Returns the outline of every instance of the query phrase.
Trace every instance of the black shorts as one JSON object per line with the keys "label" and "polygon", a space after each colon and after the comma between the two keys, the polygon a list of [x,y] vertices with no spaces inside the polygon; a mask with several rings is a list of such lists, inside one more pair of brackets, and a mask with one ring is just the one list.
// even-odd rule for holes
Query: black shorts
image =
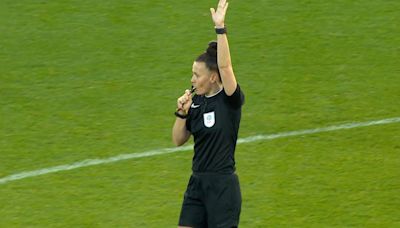
{"label": "black shorts", "polygon": [[198,228],[227,228],[238,227],[241,208],[241,195],[238,176],[235,174],[216,174],[212,173],[204,174],[193,173],[190,179],[185,194],[179,221],[179,226],[188,226]]}

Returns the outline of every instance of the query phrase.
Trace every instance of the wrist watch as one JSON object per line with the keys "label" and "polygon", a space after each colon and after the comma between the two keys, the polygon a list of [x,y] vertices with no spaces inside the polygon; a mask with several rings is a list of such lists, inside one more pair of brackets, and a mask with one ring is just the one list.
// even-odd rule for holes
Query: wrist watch
{"label": "wrist watch", "polygon": [[188,114],[183,114],[179,113],[179,111],[183,111],[183,110],[178,108],[175,112],[176,113],[174,113],[176,117],[183,119],[186,119],[188,116]]}
{"label": "wrist watch", "polygon": [[215,28],[216,35],[217,34],[226,34],[227,32],[227,31],[226,27],[222,27],[224,28]]}

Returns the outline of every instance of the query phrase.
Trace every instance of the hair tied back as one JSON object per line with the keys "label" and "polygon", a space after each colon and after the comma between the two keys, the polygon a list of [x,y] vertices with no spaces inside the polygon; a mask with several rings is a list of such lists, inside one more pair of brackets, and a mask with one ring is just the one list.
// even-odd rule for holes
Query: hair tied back
{"label": "hair tied back", "polygon": [[206,53],[211,57],[215,57],[216,59],[217,55],[217,43],[216,41],[212,41],[208,43],[208,47],[206,51]]}

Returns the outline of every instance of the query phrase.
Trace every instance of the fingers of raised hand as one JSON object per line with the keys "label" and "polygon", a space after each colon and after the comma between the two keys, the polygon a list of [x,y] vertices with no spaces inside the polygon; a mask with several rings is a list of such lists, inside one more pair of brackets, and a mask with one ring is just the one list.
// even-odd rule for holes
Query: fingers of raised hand
{"label": "fingers of raised hand", "polygon": [[222,8],[223,10],[226,6],[227,2],[226,0],[220,0],[218,4],[218,8]]}
{"label": "fingers of raised hand", "polygon": [[224,6],[226,2],[226,0],[219,0],[218,6]]}
{"label": "fingers of raised hand", "polygon": [[215,9],[214,8],[210,8],[211,14],[214,15],[215,13]]}
{"label": "fingers of raised hand", "polygon": [[224,8],[224,12],[226,12],[228,8],[229,3],[226,3]]}

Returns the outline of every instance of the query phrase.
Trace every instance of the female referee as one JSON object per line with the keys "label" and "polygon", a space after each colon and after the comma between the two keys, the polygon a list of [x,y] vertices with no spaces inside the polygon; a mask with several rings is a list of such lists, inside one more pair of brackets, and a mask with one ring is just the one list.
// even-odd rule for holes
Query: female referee
{"label": "female referee", "polygon": [[[244,102],[244,96],[236,80],[231,63],[229,47],[224,22],[228,4],[225,0],[220,0],[217,9],[211,8],[211,13],[217,35],[217,42],[210,42],[206,52],[202,54],[194,61],[191,82],[194,89],[186,91],[177,101],[176,119],[172,131],[173,142],[178,146],[183,145],[192,134],[194,138],[194,153],[191,176],[185,193],[179,220],[179,227],[212,228],[216,227],[223,228],[238,227],[241,208],[241,195],[238,177],[235,173],[235,161],[234,156],[241,115],[241,108]],[[193,90],[197,93],[192,97]]]}

